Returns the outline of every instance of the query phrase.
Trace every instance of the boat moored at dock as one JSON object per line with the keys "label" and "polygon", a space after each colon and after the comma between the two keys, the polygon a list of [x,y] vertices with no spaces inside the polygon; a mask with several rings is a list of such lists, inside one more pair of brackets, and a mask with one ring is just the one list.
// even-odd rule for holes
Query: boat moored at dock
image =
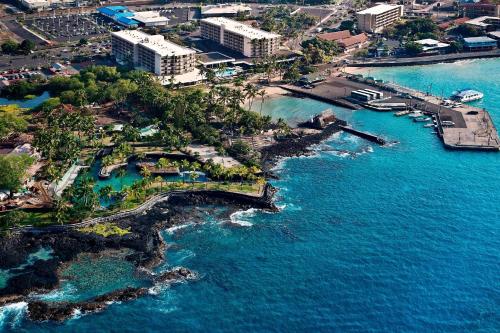
{"label": "boat moored at dock", "polygon": [[458,91],[453,93],[453,94],[450,98],[451,100],[461,102],[469,102],[481,99],[484,97],[484,94],[478,91],[471,89],[465,89]]}

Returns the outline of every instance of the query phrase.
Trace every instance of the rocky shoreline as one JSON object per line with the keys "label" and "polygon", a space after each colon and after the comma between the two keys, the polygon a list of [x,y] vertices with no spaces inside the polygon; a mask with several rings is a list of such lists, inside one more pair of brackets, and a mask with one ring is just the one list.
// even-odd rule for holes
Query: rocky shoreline
{"label": "rocky shoreline", "polygon": [[270,146],[265,147],[261,150],[263,170],[268,174],[280,159],[287,157],[295,157],[309,154],[311,146],[318,144],[327,139],[335,133],[341,130],[340,126],[345,125],[345,121],[341,120],[336,120],[336,121],[327,125],[320,131],[318,133],[310,134],[295,138],[278,142]]}
{"label": "rocky shoreline", "polygon": [[[0,269],[12,272],[6,286],[0,290],[0,306],[18,302],[28,302],[28,318],[37,321],[53,320],[61,321],[72,317],[76,312],[85,313],[100,311],[107,307],[110,302],[132,300],[147,294],[148,288],[125,288],[82,302],[45,302],[30,295],[41,294],[61,287],[58,272],[60,268],[77,259],[77,255],[85,253],[95,254],[110,250],[128,249],[132,251],[124,259],[133,263],[137,271],[147,272],[151,287],[160,284],[169,284],[196,279],[196,273],[182,267],[157,275],[149,273],[150,269],[161,263],[164,259],[165,244],[161,236],[161,231],[174,226],[183,224],[187,221],[202,222],[202,216],[198,216],[189,208],[198,207],[213,207],[221,205],[228,208],[225,213],[228,217],[233,212],[244,209],[255,208],[273,211],[277,210],[272,201],[274,190],[271,186],[266,186],[263,197],[255,197],[231,194],[220,191],[207,191],[176,193],[167,200],[158,203],[145,214],[115,221],[116,225],[130,231],[127,235],[105,237],[92,233],[85,233],[72,228],[61,230],[29,230],[17,232],[0,239]],[[29,265],[25,265],[30,255],[42,248],[51,248],[51,258],[44,260],[38,259]]]}
{"label": "rocky shoreline", "polygon": [[[0,289],[0,306],[17,302],[27,302],[28,306],[27,316],[33,321],[63,321],[77,314],[84,314],[101,311],[114,302],[128,301],[136,299],[147,294],[149,289],[144,287],[120,289],[82,302],[46,302],[29,295],[45,293],[60,287],[58,272],[60,268],[77,259],[77,255],[85,253],[97,254],[109,250],[127,249],[133,251],[125,258],[134,264],[137,270],[147,274],[152,286],[194,280],[198,277],[197,273],[181,267],[156,275],[150,273],[150,269],[164,261],[165,244],[161,236],[161,231],[171,227],[183,224],[187,221],[202,222],[203,216],[197,214],[190,208],[202,206],[223,206],[227,208],[224,218],[228,218],[235,211],[255,208],[273,211],[278,211],[273,202],[274,187],[267,185],[261,198],[220,191],[188,191],[171,195],[168,200],[156,203],[146,214],[120,219],[114,222],[118,227],[130,230],[130,233],[123,236],[111,236],[106,238],[92,233],[84,233],[72,228],[57,230],[28,230],[16,232],[9,236],[0,238],[0,269],[15,271],[4,288]],[[279,142],[262,150],[262,167],[268,176],[273,177],[269,170],[282,158],[309,154],[311,146],[319,143],[338,131],[345,122],[338,120],[327,125],[318,132]],[[35,252],[41,248],[49,248],[53,251],[51,259],[36,261],[32,264],[21,269],[15,269],[27,261],[30,254]]]}

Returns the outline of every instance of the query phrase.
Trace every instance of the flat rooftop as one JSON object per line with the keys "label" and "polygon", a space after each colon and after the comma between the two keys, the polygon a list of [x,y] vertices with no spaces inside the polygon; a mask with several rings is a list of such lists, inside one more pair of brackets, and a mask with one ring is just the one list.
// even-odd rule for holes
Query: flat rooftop
{"label": "flat rooftop", "polygon": [[374,15],[381,14],[390,10],[401,7],[402,6],[396,5],[384,4],[380,4],[373,7],[357,12],[357,14],[369,14]]}
{"label": "flat rooftop", "polygon": [[225,63],[230,62],[234,62],[235,58],[230,57],[223,54],[219,52],[210,52],[206,53],[202,53],[197,55],[197,60],[203,64],[204,65],[209,65]]}
{"label": "flat rooftop", "polygon": [[234,20],[229,19],[221,17],[215,17],[211,18],[205,18],[200,21],[205,22],[218,26],[224,26],[225,29],[234,33],[250,39],[260,39],[264,38],[268,39],[280,37],[280,35],[255,28],[249,26]]}
{"label": "flat rooftop", "polygon": [[157,11],[145,11],[141,12],[135,12],[133,18],[133,19],[142,23],[147,23],[162,22],[166,23],[170,20],[167,17],[163,16]]}
{"label": "flat rooftop", "polygon": [[166,40],[165,39],[161,40],[157,39],[153,40],[150,39],[146,41],[139,44],[140,45],[153,51],[158,54],[162,56],[174,56],[194,54],[197,52],[189,48],[181,46]]}
{"label": "flat rooftop", "polygon": [[112,36],[113,35],[121,38],[135,44],[142,42],[151,36],[151,35],[145,33],[137,30],[121,30],[123,31],[111,32]]}
{"label": "flat rooftop", "polygon": [[251,7],[241,4],[232,4],[228,5],[213,5],[203,6],[201,9],[201,14],[204,15],[208,15],[229,14],[236,14],[239,12],[246,12],[251,11]]}

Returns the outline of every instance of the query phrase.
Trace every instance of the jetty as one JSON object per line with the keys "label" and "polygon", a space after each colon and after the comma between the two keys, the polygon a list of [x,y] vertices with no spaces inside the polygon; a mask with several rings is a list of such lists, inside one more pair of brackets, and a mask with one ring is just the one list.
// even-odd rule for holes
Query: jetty
{"label": "jetty", "polygon": [[357,130],[349,126],[342,126],[342,125],[338,127],[340,128],[344,131],[372,142],[382,145],[387,144],[386,140],[381,137],[365,132]]}

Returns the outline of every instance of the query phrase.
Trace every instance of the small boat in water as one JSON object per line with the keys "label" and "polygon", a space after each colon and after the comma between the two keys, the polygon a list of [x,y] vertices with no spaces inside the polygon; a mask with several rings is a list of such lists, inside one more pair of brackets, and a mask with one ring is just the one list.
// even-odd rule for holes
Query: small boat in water
{"label": "small boat in water", "polygon": [[403,111],[401,111],[394,113],[394,115],[400,117],[398,116],[403,116],[411,113],[409,112],[411,111],[405,110]]}
{"label": "small boat in water", "polygon": [[427,128],[435,127],[435,125],[433,124],[425,124],[424,127]]}
{"label": "small boat in water", "polygon": [[461,102],[469,102],[481,99],[484,97],[484,94],[478,91],[470,89],[465,89],[458,91],[453,93],[453,94],[450,98],[451,100]]}
{"label": "small boat in water", "polygon": [[418,111],[415,111],[409,114],[408,117],[413,118],[423,117],[421,116],[423,115],[422,112],[417,110]]}
{"label": "small boat in water", "polygon": [[416,117],[418,118],[413,118],[413,121],[416,122],[427,122],[431,120],[431,118],[429,117]]}

